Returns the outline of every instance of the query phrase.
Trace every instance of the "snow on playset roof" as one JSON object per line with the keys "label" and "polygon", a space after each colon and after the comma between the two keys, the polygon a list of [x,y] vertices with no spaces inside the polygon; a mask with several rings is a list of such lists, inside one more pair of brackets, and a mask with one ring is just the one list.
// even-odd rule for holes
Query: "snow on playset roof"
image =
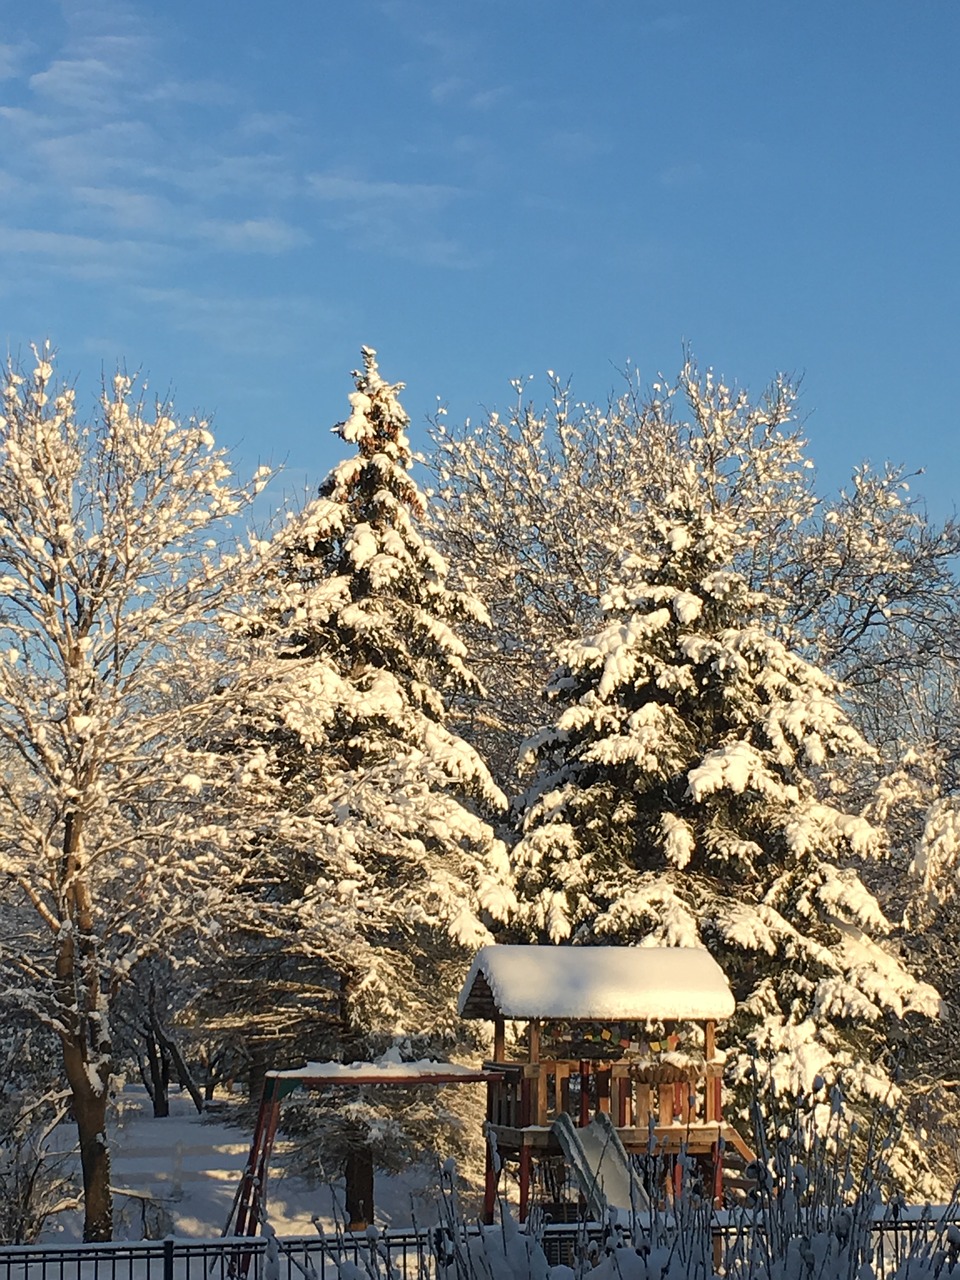
{"label": "snow on playset roof", "polygon": [[492,1019],[497,1015],[510,1019],[631,1020],[721,1020],[732,1016],[736,1004],[725,974],[704,948],[584,946],[489,945],[478,952],[459,997],[458,1008],[462,1017]]}

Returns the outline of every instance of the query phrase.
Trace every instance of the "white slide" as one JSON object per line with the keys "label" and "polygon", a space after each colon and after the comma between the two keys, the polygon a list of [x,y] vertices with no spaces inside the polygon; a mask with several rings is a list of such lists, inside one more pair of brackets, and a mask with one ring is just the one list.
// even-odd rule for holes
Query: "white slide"
{"label": "white slide", "polygon": [[552,1131],[562,1148],[566,1162],[574,1174],[592,1217],[601,1222],[606,1220],[611,1209],[625,1215],[650,1210],[648,1195],[632,1167],[615,1127],[606,1114],[600,1113],[584,1128],[575,1128],[569,1115],[563,1113],[552,1124]]}

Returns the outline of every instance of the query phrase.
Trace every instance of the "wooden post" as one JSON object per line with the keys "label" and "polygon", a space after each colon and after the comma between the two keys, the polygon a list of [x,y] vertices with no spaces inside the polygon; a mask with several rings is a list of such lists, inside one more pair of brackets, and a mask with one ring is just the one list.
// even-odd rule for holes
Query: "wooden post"
{"label": "wooden post", "polygon": [[556,1083],[555,1087],[556,1109],[557,1116],[563,1112],[569,1113],[570,1099],[569,1077],[571,1066],[569,1062],[556,1063]]}
{"label": "wooden post", "polygon": [[715,1086],[717,1082],[713,1074],[714,1068],[708,1066],[705,1076],[705,1119],[707,1123],[715,1123],[720,1121],[717,1096]]}
{"label": "wooden post", "polygon": [[713,1199],[715,1207],[721,1207],[723,1200],[723,1172],[721,1143],[713,1143],[711,1150],[713,1179]]}
{"label": "wooden post", "polygon": [[530,1188],[531,1160],[531,1151],[521,1134],[521,1141],[519,1157],[519,1219],[521,1223],[526,1221],[528,1212]]}
{"label": "wooden post", "polygon": [[598,1111],[609,1115],[611,1106],[611,1070],[609,1066],[597,1068],[597,1107]]}
{"label": "wooden post", "polygon": [[716,1054],[716,1023],[712,1020],[708,1020],[705,1024],[705,1062],[712,1062]]}
{"label": "wooden post", "polygon": [[528,1030],[529,1046],[529,1061],[537,1064],[540,1060],[540,1032],[541,1028],[539,1019],[534,1019],[530,1021]]}
{"label": "wooden post", "polygon": [[586,1127],[590,1120],[590,1064],[588,1060],[580,1060],[580,1102],[579,1127]]}
{"label": "wooden post", "polygon": [[628,1125],[629,1106],[631,1099],[630,1083],[627,1072],[627,1068],[622,1062],[611,1066],[610,1099],[610,1112],[615,1125],[622,1128]]}
{"label": "wooden post", "polygon": [[279,1121],[281,1097],[276,1080],[265,1080],[250,1153],[238,1196],[237,1215],[233,1233],[237,1236],[254,1235],[259,1232],[263,1213],[266,1207],[267,1185],[270,1157]]}
{"label": "wooden post", "polygon": [[372,1151],[369,1147],[358,1147],[351,1150],[347,1157],[345,1168],[345,1208],[350,1230],[355,1231],[364,1229],[373,1222],[374,1206],[374,1169]]}
{"label": "wooden post", "polygon": [[521,1129],[527,1127],[533,1123],[532,1114],[532,1102],[533,1094],[531,1078],[525,1072],[520,1082],[520,1100],[518,1125]]}
{"label": "wooden post", "polygon": [[496,1014],[494,1021],[494,1030],[493,1059],[497,1062],[505,1062],[505,1020],[502,1015]]}
{"label": "wooden post", "polygon": [[652,1104],[651,1098],[652,1092],[652,1086],[645,1082],[638,1082],[635,1089],[634,1112],[633,1122],[635,1127],[643,1127],[648,1125],[650,1120]]}
{"label": "wooden post", "polygon": [[534,1116],[533,1123],[539,1126],[545,1126],[547,1121],[547,1077],[544,1064],[537,1064],[537,1070],[533,1082],[534,1100]]}
{"label": "wooden post", "polygon": [[659,1089],[659,1118],[658,1122],[661,1126],[673,1124],[674,1116],[674,1084],[660,1084]]}
{"label": "wooden post", "polygon": [[483,1220],[486,1225],[493,1225],[496,1199],[497,1175],[495,1167],[492,1135],[488,1134],[486,1144],[485,1179],[483,1209]]}

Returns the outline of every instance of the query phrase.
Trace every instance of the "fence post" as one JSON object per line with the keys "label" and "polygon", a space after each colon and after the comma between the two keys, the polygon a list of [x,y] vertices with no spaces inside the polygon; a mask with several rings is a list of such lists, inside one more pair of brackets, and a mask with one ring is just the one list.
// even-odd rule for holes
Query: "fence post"
{"label": "fence post", "polygon": [[163,1241],[163,1280],[174,1280],[174,1240],[172,1236],[168,1236]]}

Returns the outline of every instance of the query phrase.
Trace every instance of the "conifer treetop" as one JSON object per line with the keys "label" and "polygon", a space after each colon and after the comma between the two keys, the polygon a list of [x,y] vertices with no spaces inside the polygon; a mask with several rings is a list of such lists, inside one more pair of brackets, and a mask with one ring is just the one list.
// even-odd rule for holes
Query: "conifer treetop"
{"label": "conifer treetop", "polygon": [[351,668],[387,672],[405,681],[406,689],[435,721],[444,718],[443,697],[457,689],[479,689],[479,683],[465,662],[466,648],[455,627],[466,619],[489,626],[487,611],[472,593],[450,586],[448,565],[417,527],[427,501],[409,473],[414,461],[406,433],[409,420],[397,397],[404,384],[388,384],[380,375],[373,348],[363,347],[363,371],[354,371],[356,389],[350,396],[351,415],[333,429],[345,441],[356,445],[356,452],[333,467],[315,500],[280,534],[282,571],[276,583],[279,609],[300,624],[291,634],[291,645],[324,646],[329,653],[348,655]]}

